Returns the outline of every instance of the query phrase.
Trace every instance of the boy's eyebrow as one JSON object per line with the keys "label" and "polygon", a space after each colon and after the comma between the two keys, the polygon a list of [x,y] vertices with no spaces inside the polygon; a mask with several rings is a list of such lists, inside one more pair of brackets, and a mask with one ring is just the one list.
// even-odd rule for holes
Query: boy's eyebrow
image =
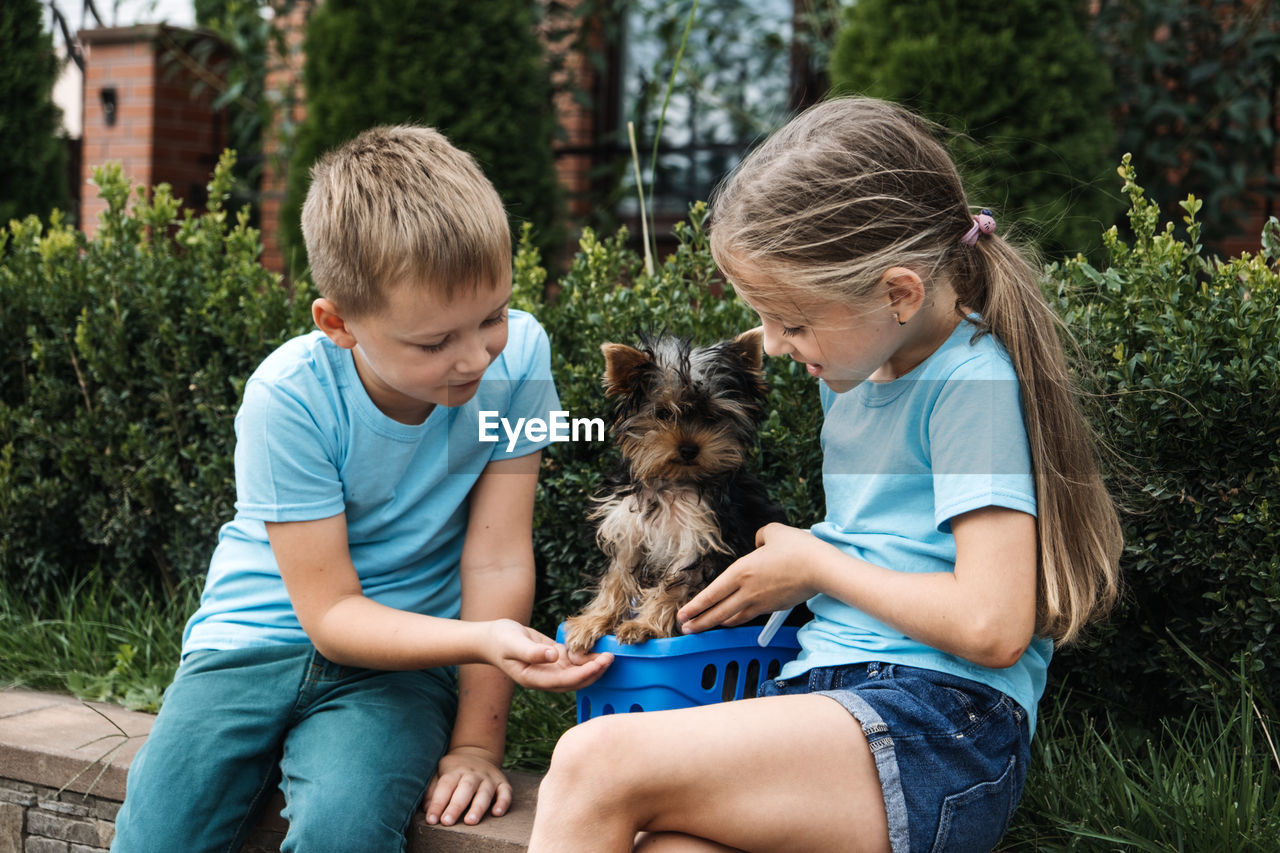
{"label": "boy's eyebrow", "polygon": [[[445,337],[452,333],[455,329],[449,329],[444,331],[434,332],[413,332],[406,336],[406,340],[413,342],[420,342],[427,339],[432,339]],[[502,303],[487,313],[485,317],[489,317],[503,310],[508,307],[513,297],[509,295]]]}

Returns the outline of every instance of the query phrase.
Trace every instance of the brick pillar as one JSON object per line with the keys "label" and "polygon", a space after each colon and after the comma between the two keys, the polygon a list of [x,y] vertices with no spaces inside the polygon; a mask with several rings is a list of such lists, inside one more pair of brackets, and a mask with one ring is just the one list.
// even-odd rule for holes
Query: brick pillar
{"label": "brick pillar", "polygon": [[[557,177],[569,198],[569,213],[574,220],[590,213],[591,170],[593,165],[591,151],[595,141],[595,118],[593,108],[585,104],[574,93],[594,91],[596,73],[584,49],[589,46],[576,43],[582,33],[553,34],[544,30],[542,37],[549,53],[560,60],[552,82],[556,90],[554,108],[563,136],[554,142]],[[574,21],[580,0],[569,0],[558,13],[562,21]],[[598,32],[588,24],[585,38],[598,40]]]}
{"label": "brick pillar", "polygon": [[286,128],[296,128],[306,115],[302,77],[303,56],[302,47],[307,21],[315,2],[294,2],[284,14],[281,10],[286,5],[279,0],[272,0],[271,5],[277,13],[273,19],[273,25],[282,37],[284,55],[270,57],[265,82],[265,93],[275,106],[272,123],[263,130],[262,146],[265,159],[260,186],[260,223],[263,251],[261,262],[270,271],[285,274],[290,272],[279,240],[280,214],[286,192],[288,172],[287,156],[292,147],[281,138]]}
{"label": "brick pillar", "polygon": [[[121,163],[126,176],[134,183],[150,187],[165,181],[188,208],[202,208],[207,198],[207,183],[226,140],[222,115],[211,107],[221,82],[191,59],[190,40],[216,38],[212,34],[159,25],[143,26],[81,30],[78,35],[86,51],[83,101],[82,180],[91,180],[93,168],[112,161]],[[79,219],[82,228],[90,237],[96,232],[98,217],[106,208],[92,187],[82,189]],[[107,121],[114,110],[114,124]]]}

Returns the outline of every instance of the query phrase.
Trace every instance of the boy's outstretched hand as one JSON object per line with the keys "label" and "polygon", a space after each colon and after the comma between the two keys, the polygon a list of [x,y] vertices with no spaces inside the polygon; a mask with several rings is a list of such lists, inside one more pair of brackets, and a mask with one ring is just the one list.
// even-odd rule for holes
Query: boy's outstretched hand
{"label": "boy's outstretched hand", "polygon": [[492,623],[490,662],[518,684],[529,688],[554,692],[577,690],[592,683],[605,671],[614,658],[611,653],[595,653],[571,660],[565,648],[539,632],[512,620],[501,619]]}

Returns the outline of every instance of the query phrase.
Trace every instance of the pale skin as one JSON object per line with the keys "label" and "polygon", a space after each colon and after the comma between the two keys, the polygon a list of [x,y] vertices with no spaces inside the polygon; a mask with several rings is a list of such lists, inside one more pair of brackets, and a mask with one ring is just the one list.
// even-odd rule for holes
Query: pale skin
{"label": "pale skin", "polygon": [[[349,553],[345,514],[306,522],[267,523],[267,533],[299,621],[319,653],[341,665],[388,670],[409,670],[459,664],[459,709],[448,751],[441,759],[423,803],[428,823],[477,823],[488,813],[503,815],[511,805],[512,789],[501,770],[508,710],[514,682],[530,688],[556,691],[575,690],[592,682],[609,665],[609,654],[571,661],[563,647],[527,626],[534,591],[532,512],[540,455],[536,453],[489,463],[471,491],[469,521],[459,567],[462,601],[460,619],[447,619],[393,609],[365,597]],[[383,311],[357,318],[347,317],[329,299],[317,299],[312,309],[317,326],[339,345],[353,350],[359,375],[372,401],[388,416],[406,423],[421,423],[436,405],[459,405],[474,396],[480,376],[506,344],[505,312],[511,285],[480,289],[443,304],[426,288],[404,285],[391,289]]]}
{"label": "pale skin", "polygon": [[[558,745],[541,792],[530,849],[532,853],[712,851],[888,851],[888,821],[873,756],[857,722],[841,705],[821,695],[760,698],[683,710],[599,717],[567,732]],[[990,506],[951,519],[957,554],[955,573],[909,574],[861,561],[799,529],[773,523],[757,531],[756,550],[733,564],[677,614],[686,632],[742,623],[761,614],[792,607],[820,593],[842,600],[915,639],[990,668],[1010,666],[1032,641],[1035,614],[1036,532],[1032,515]],[[890,380],[909,372],[941,344],[955,327],[954,294],[944,282],[928,288],[915,272],[899,267],[885,272],[874,302],[854,310],[836,306],[807,318],[761,314],[766,354],[794,357],[838,392],[864,381]]]}

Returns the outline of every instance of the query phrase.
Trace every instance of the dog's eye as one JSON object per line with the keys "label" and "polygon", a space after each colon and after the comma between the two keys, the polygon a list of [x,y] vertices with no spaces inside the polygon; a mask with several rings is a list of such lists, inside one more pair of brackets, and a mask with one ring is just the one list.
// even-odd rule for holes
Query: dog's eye
{"label": "dog's eye", "polygon": [[655,410],[655,419],[661,422],[670,422],[676,417],[676,413],[673,409],[665,407],[660,407]]}

